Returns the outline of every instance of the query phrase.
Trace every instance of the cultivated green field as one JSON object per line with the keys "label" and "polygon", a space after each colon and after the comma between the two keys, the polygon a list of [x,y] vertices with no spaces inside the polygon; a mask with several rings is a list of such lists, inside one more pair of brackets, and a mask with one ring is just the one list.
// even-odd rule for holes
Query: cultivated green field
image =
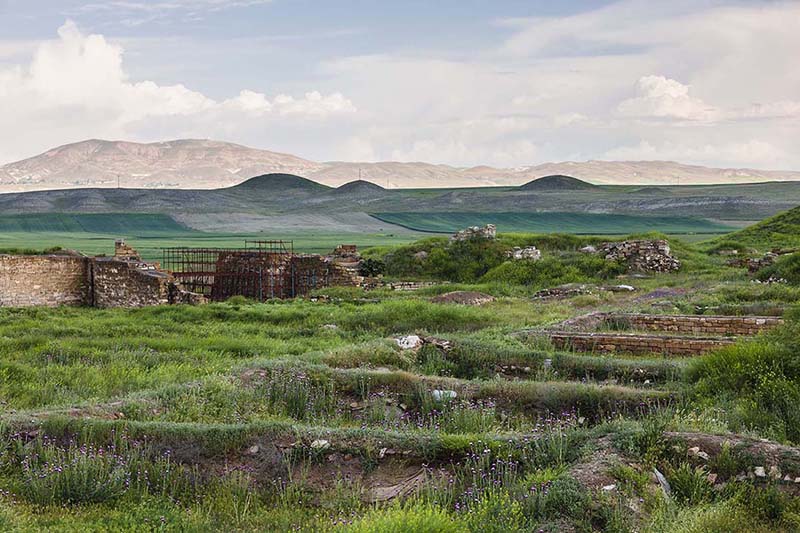
{"label": "cultivated green field", "polygon": [[654,231],[670,234],[721,234],[732,231],[732,227],[699,218],[676,216],[651,216],[566,212],[384,212],[371,214],[380,220],[421,232],[451,233],[468,226],[494,224],[502,231],[526,233],[565,233],[603,235],[621,235]]}
{"label": "cultivated green field", "polygon": [[315,232],[243,233],[230,233],[197,231],[179,224],[170,216],[158,214],[56,214],[16,215],[0,216],[0,251],[12,252],[27,251],[33,252],[57,247],[76,250],[90,255],[109,254],[113,252],[113,240],[123,238],[140,251],[145,260],[161,260],[161,247],[177,247],[238,248],[244,246],[246,240],[292,240],[296,251],[310,253],[327,253],[340,243],[352,243],[362,247],[402,244],[414,240],[418,235],[406,232],[397,235],[389,233]]}

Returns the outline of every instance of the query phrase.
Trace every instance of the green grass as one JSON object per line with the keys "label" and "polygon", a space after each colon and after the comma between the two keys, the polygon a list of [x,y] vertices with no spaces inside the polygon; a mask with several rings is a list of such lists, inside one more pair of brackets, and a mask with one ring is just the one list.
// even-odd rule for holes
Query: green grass
{"label": "green grass", "polygon": [[196,232],[176,222],[171,216],[160,214],[110,213],[96,214],[43,213],[39,214],[0,215],[0,232],[51,233],[99,233],[103,234],[116,233],[124,235],[151,234],[170,234],[177,235]]}
{"label": "green grass", "polygon": [[307,253],[328,253],[339,244],[346,243],[356,244],[360,247],[381,246],[405,244],[415,239],[415,235],[333,233],[328,233],[323,231],[312,233],[300,232],[236,234],[232,233],[217,233],[193,231],[156,233],[132,232],[123,231],[115,232],[108,231],[96,233],[82,231],[66,232],[13,231],[0,233],[0,252],[8,250],[15,254],[15,250],[43,250],[56,247],[77,250],[90,255],[113,254],[114,239],[123,238],[140,252],[145,260],[161,261],[162,255],[161,248],[167,247],[230,248],[242,248],[246,240],[292,240],[296,251]]}
{"label": "green grass", "polygon": [[754,248],[763,252],[775,248],[800,247],[800,206],[769,218],[758,223],[709,242],[713,250]]}
{"label": "green grass", "polygon": [[494,224],[503,232],[554,233],[568,233],[602,235],[616,235],[655,231],[670,234],[687,234],[700,233],[705,234],[726,233],[732,229],[721,224],[698,218],[683,216],[652,216],[567,212],[393,212],[379,212],[371,215],[383,221],[418,231],[441,233],[451,233],[468,226]]}

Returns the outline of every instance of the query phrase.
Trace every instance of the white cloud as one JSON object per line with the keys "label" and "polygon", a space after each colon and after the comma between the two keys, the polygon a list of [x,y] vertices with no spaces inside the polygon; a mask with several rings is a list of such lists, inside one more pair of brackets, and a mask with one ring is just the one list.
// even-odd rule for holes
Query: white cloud
{"label": "white cloud", "polygon": [[690,120],[709,120],[718,115],[718,110],[689,94],[690,87],[673,79],[669,79],[663,76],[649,75],[640,78],[637,83],[637,97],[625,100],[619,104],[618,109],[622,114],[635,117],[647,117],[672,118]]}
{"label": "white cloud", "polygon": [[281,93],[270,100],[264,93],[247,90],[228,100],[218,101],[182,85],[160,85],[150,81],[132,82],[123,67],[123,50],[100,35],[85,35],[69,20],[58,31],[58,40],[41,42],[28,66],[16,65],[0,69],[0,96],[4,104],[0,108],[0,130],[17,132],[4,143],[4,150],[20,157],[69,141],[92,137],[140,137],[150,124],[158,122],[160,130],[186,132],[202,137],[212,136],[214,132],[229,132],[234,124],[246,128],[248,123],[266,118],[276,121],[286,118],[320,121],[335,115],[353,113],[357,110],[351,101],[338,92],[326,95],[312,90],[299,98]]}

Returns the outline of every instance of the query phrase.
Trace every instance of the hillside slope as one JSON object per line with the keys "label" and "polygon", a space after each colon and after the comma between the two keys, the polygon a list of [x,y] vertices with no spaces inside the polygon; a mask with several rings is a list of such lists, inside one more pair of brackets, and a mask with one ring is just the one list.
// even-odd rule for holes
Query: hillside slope
{"label": "hillside slope", "polygon": [[716,249],[720,249],[728,247],[733,248],[750,247],[761,250],[767,250],[775,248],[800,247],[800,205],[785,212],[781,213],[738,231],[734,232],[714,241]]}
{"label": "hillside slope", "polygon": [[467,168],[421,162],[315,162],[292,155],[247,147],[232,143],[207,140],[185,139],[144,144],[121,141],[89,140],[58,147],[28,159],[0,166],[0,192],[92,187],[97,188],[143,188],[210,189],[232,186],[252,177],[271,173],[296,174],[330,186],[339,186],[359,178],[387,188],[431,188],[517,186],[545,176],[562,175],[597,184],[625,184],[678,185],[800,180],[800,172],[744,169],[720,169],[662,161],[615,162],[609,161],[564,162],[509,168],[482,166]]}

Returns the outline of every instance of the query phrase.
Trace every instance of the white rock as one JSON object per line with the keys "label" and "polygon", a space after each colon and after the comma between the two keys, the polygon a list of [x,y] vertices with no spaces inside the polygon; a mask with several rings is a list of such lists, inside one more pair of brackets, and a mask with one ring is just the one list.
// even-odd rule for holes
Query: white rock
{"label": "white rock", "polygon": [[754,468],[754,472],[755,476],[760,477],[766,477],[766,472],[765,467],[761,466],[758,466]]}
{"label": "white rock", "polygon": [[422,346],[423,340],[419,336],[415,335],[408,335],[393,339],[396,343],[401,349],[406,350],[411,350],[416,349]]}
{"label": "white rock", "polygon": [[330,444],[328,440],[318,439],[312,442],[310,448],[316,450],[325,450],[329,448],[330,448]]}
{"label": "white rock", "polygon": [[612,491],[616,489],[616,485],[614,484],[610,484],[612,485],[603,486],[602,489],[604,491]]}
{"label": "white rock", "polygon": [[432,397],[437,401],[456,399],[457,395],[456,391],[450,390],[432,390]]}

